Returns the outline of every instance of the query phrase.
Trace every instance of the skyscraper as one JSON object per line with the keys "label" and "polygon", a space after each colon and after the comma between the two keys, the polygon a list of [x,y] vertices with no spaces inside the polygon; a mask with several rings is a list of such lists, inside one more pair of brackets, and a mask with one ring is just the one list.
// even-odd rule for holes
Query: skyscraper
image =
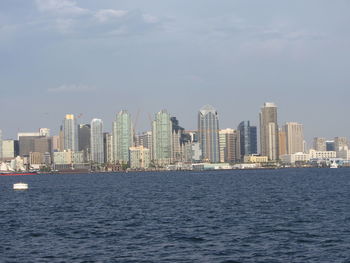
{"label": "skyscraper", "polygon": [[326,151],[326,139],[321,137],[315,137],[313,140],[313,149],[317,151]]}
{"label": "skyscraper", "polygon": [[90,161],[91,155],[90,151],[91,135],[91,125],[89,124],[79,124],[78,127],[78,150],[83,152],[85,161]]}
{"label": "skyscraper", "polygon": [[114,160],[123,163],[129,163],[129,148],[133,146],[133,132],[132,125],[131,116],[126,110],[122,110],[116,115],[116,120],[113,124],[113,138],[114,142],[113,144]]}
{"label": "skyscraper", "polygon": [[277,106],[273,103],[266,102],[262,108],[259,115],[260,123],[260,135],[261,153],[263,156],[267,156],[269,160],[274,161],[279,159],[279,142],[278,133],[277,110]]}
{"label": "skyscraper", "polygon": [[237,162],[241,159],[240,150],[241,149],[240,144],[240,133],[238,130],[227,128],[229,129],[219,130],[219,148],[220,162],[226,162],[233,163]]}
{"label": "skyscraper", "polygon": [[257,154],[257,130],[256,126],[250,126],[250,121],[243,121],[238,125],[238,129],[240,136],[240,150],[241,160],[243,161],[245,155]]}
{"label": "skyscraper", "polygon": [[170,114],[165,110],[163,110],[155,114],[155,118],[152,124],[152,159],[157,165],[162,166],[172,163],[172,123],[170,118]]}
{"label": "skyscraper", "polygon": [[75,118],[73,114],[67,114],[63,122],[62,133],[63,131],[63,149],[66,150],[78,151],[78,135],[77,126]]}
{"label": "skyscraper", "polygon": [[90,138],[91,152],[91,161],[99,164],[104,163],[104,155],[103,134],[103,123],[101,119],[96,119],[96,118],[91,121],[91,134]]}
{"label": "skyscraper", "polygon": [[210,105],[206,105],[200,109],[198,116],[198,121],[199,141],[201,146],[202,152],[202,159],[207,162],[216,163],[220,161],[219,154],[219,123],[218,114],[216,110]]}
{"label": "skyscraper", "polygon": [[287,154],[293,154],[299,152],[304,152],[304,140],[303,129],[303,125],[295,122],[287,122],[283,127],[283,131],[285,132],[286,136],[286,137]]}

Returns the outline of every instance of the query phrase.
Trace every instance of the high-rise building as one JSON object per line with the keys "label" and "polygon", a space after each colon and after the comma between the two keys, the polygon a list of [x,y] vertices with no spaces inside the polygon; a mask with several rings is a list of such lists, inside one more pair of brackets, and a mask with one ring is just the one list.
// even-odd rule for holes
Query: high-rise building
{"label": "high-rise building", "polygon": [[19,154],[19,144],[18,140],[3,140],[2,143],[2,158],[5,160],[9,160],[14,158],[18,156]]}
{"label": "high-rise building", "polygon": [[348,139],[345,137],[335,137],[334,139],[334,143],[335,151],[343,150],[346,147],[348,147]]}
{"label": "high-rise building", "polygon": [[91,160],[93,163],[97,163],[99,164],[104,163],[104,154],[103,133],[103,123],[101,119],[96,119],[96,118],[91,121],[91,133],[90,137],[91,155]]}
{"label": "high-rise building", "polygon": [[67,114],[64,119],[62,128],[63,134],[63,149],[66,150],[78,151],[78,131],[76,122],[75,118],[73,114]]}
{"label": "high-rise building", "polygon": [[172,123],[170,118],[170,114],[165,110],[163,110],[155,114],[155,118],[152,124],[152,145],[153,143],[152,150],[152,159],[156,165],[160,166],[164,166],[172,162]]}
{"label": "high-rise building", "polygon": [[292,154],[300,152],[304,152],[304,142],[303,125],[295,122],[287,122],[283,127],[283,131],[285,132],[286,136],[287,155],[288,154]]}
{"label": "high-rise building", "polygon": [[238,129],[240,136],[240,153],[242,162],[244,160],[244,156],[247,155],[257,154],[257,130],[256,126],[250,126],[250,121],[243,121],[238,125]]}
{"label": "high-rise building", "polygon": [[315,137],[313,140],[313,149],[317,151],[326,151],[326,139],[321,137]]}
{"label": "high-rise building", "polygon": [[240,132],[237,130],[227,128],[229,129],[219,130],[219,148],[220,162],[224,162],[235,163],[240,161],[241,157],[240,136]]}
{"label": "high-rise building", "polygon": [[52,149],[52,141],[51,137],[39,136],[41,135],[35,136],[22,136],[25,134],[21,133],[19,137],[19,155],[22,157],[26,156],[29,157],[30,153],[33,152],[46,153],[50,153],[51,155]]}
{"label": "high-rise building", "polygon": [[279,156],[284,155],[288,154],[287,153],[287,143],[286,132],[281,129],[279,129],[279,134],[278,132],[279,140]]}
{"label": "high-rise building", "polygon": [[335,151],[335,144],[334,140],[328,140],[324,143],[326,143],[326,151]]}
{"label": "high-rise building", "polygon": [[219,123],[218,114],[216,110],[210,105],[206,105],[200,109],[198,116],[198,123],[199,141],[201,146],[202,152],[202,159],[207,162],[216,163],[220,161],[219,150]]}
{"label": "high-rise building", "polygon": [[279,128],[278,130],[277,113],[277,106],[273,103],[266,102],[263,106],[259,115],[260,123],[260,135],[261,155],[268,156],[270,161],[275,161],[279,159],[279,141],[278,134]]}
{"label": "high-rise building", "polygon": [[114,163],[113,154],[113,138],[112,134],[111,134],[107,132],[106,131],[103,135],[104,151],[104,162],[110,164]]}
{"label": "high-rise building", "polygon": [[91,155],[91,145],[90,147],[91,139],[91,124],[79,124],[78,127],[78,151],[82,151],[83,152],[85,161],[90,161]]}
{"label": "high-rise building", "polygon": [[114,144],[113,142],[114,154],[114,160],[120,163],[129,163],[129,148],[133,146],[133,132],[132,125],[131,116],[126,110],[122,110],[116,115],[116,120],[113,124],[113,136]]}

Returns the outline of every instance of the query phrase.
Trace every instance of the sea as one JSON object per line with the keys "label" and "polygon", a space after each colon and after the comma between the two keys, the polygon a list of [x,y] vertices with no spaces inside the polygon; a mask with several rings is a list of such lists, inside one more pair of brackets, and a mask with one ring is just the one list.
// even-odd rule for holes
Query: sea
{"label": "sea", "polygon": [[[149,172],[34,175],[0,177],[0,262],[220,262],[224,263],[237,262],[325,262],[329,263],[350,262],[350,169],[294,169],[256,170]],[[30,189],[22,191],[12,189],[13,184],[18,182],[28,183]]]}

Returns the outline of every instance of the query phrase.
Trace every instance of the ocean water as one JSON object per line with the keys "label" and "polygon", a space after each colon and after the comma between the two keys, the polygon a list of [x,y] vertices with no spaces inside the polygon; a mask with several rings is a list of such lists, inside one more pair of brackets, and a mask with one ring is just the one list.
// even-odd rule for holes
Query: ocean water
{"label": "ocean water", "polygon": [[[0,262],[270,262],[350,262],[350,169],[286,169],[276,170],[136,173],[43,175],[0,177]],[[29,183],[29,191],[12,191],[12,184],[20,181]]]}

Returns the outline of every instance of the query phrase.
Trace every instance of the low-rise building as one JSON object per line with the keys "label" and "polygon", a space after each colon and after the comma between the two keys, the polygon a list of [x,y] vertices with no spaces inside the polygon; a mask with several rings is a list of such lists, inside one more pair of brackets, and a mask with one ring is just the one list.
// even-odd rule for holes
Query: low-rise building
{"label": "low-rise building", "polygon": [[251,155],[246,155],[248,156],[244,156],[244,163],[266,163],[268,162],[268,158],[267,156]]}
{"label": "low-rise building", "polygon": [[298,153],[282,155],[281,154],[280,158],[283,163],[288,164],[295,164],[297,162],[306,162],[310,161],[310,154],[306,154],[301,152],[296,152]]}
{"label": "low-rise building", "polygon": [[149,168],[150,162],[150,158],[151,158],[149,149],[142,146],[139,146],[135,147],[130,147],[129,150],[129,155],[130,161],[129,159],[131,169],[145,169]]}
{"label": "low-rise building", "polygon": [[310,159],[323,159],[336,158],[336,152],[334,151],[317,151],[313,149],[310,149],[309,153],[310,157]]}

